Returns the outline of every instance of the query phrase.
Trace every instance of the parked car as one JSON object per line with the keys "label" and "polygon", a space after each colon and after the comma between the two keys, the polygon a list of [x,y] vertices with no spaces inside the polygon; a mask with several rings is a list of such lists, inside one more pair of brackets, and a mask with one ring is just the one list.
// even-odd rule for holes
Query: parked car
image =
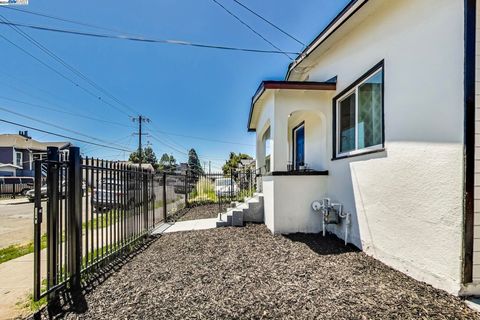
{"label": "parked car", "polygon": [[[34,202],[35,198],[35,191],[36,190],[32,189],[25,193],[27,198],[30,202]],[[41,197],[42,199],[47,198],[48,194],[47,186],[46,184],[41,187]],[[62,183],[62,197],[64,197],[66,193],[66,183],[64,180]],[[86,190],[86,184],[83,180],[82,185],[82,196],[85,196]]]}
{"label": "parked car", "polygon": [[215,194],[219,197],[223,197],[232,195],[236,195],[239,193],[239,189],[237,183],[233,180],[230,178],[217,178],[215,181]]}
{"label": "parked car", "polygon": [[34,177],[0,177],[0,194],[10,194],[12,195],[17,194],[26,195],[26,193],[34,187]]}
{"label": "parked car", "polygon": [[[33,189],[31,190],[29,190],[26,194],[27,199],[31,202],[34,202],[35,200],[35,190]],[[41,197],[42,199],[47,197],[47,185],[43,185],[41,188]]]}
{"label": "parked car", "polygon": [[[98,186],[92,189],[92,197],[91,195],[92,206],[96,212],[100,212],[112,209],[124,205],[128,205],[134,201],[134,193],[133,186],[129,186],[125,192],[125,187],[123,182],[121,181],[109,179],[105,179],[100,181]],[[126,193],[128,196],[125,198]]]}

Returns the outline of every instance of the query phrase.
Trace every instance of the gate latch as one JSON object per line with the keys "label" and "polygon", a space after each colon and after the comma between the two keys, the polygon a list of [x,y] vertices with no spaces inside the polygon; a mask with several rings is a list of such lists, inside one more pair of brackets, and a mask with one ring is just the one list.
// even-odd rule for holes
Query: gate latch
{"label": "gate latch", "polygon": [[42,223],[42,215],[43,211],[42,207],[37,207],[39,208],[36,208],[34,216],[34,222],[35,224],[39,224]]}

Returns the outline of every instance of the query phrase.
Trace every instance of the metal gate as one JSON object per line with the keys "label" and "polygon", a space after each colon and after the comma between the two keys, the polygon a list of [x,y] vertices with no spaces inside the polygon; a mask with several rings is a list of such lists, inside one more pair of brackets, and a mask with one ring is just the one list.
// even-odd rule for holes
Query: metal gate
{"label": "metal gate", "polygon": [[[147,237],[158,222],[165,221],[165,214],[155,214],[156,199],[162,199],[162,181],[151,172],[144,171],[141,167],[122,163],[89,158],[81,158],[79,147],[70,147],[68,160],[61,160],[57,147],[48,147],[47,160],[35,160],[35,204],[34,227],[34,301],[47,296],[49,301],[56,298],[60,289],[79,289],[86,274],[93,271],[98,272],[103,265],[129,252],[132,247]],[[42,168],[45,164],[47,168],[46,184],[42,186]],[[46,203],[41,202],[46,197]]]}

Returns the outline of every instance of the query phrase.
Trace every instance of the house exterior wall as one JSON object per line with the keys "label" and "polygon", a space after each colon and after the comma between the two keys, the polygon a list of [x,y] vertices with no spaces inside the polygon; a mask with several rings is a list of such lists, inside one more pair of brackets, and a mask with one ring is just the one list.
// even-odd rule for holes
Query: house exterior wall
{"label": "house exterior wall", "polygon": [[274,219],[274,213],[276,215],[274,199],[275,201],[274,187],[273,176],[264,176],[262,182],[262,190],[264,197],[264,220],[266,226],[273,232],[275,232]]}
{"label": "house exterior wall", "polygon": [[265,166],[265,155],[266,157],[264,146],[263,137],[267,129],[270,128],[271,131],[272,147],[270,158],[271,163],[274,159],[274,152],[275,146],[273,133],[274,127],[273,119],[274,111],[275,97],[272,93],[272,95],[267,95],[263,103],[264,107],[258,121],[258,128],[256,134],[256,168],[261,169]]}
{"label": "house exterior wall", "polygon": [[477,67],[476,78],[476,96],[475,103],[476,107],[475,116],[476,123],[475,128],[476,139],[475,140],[475,178],[474,201],[474,243],[473,266],[473,281],[479,283],[480,283],[480,137],[480,72],[478,72],[478,67],[480,63],[480,0],[477,0],[476,9],[477,10],[476,15],[476,41],[477,45],[476,62]]}
{"label": "house exterior wall", "polygon": [[13,152],[12,147],[0,147],[0,163],[7,164],[13,164]]}
{"label": "house exterior wall", "polygon": [[[315,200],[323,198],[328,194],[327,182],[328,176],[271,176],[269,179],[273,189],[273,211],[270,213],[270,208],[265,204],[265,212],[273,217],[273,227],[267,225],[273,233],[282,233],[280,234],[301,232],[306,233],[319,233],[322,229],[322,219],[320,215],[312,211],[311,207],[311,203]],[[264,194],[264,200],[268,196]]]}
{"label": "house exterior wall", "polygon": [[[318,232],[319,217],[310,209],[311,199],[320,197],[325,191],[332,200],[343,204],[346,211],[352,213],[352,222],[348,241],[385,263],[417,279],[457,294],[461,287],[462,252],[463,162],[463,70],[464,57],[463,1],[439,0],[404,0],[400,1],[370,0],[361,10],[370,10],[373,14],[355,24],[347,34],[339,32],[330,38],[330,48],[317,57],[314,66],[299,79],[313,81],[325,81],[337,75],[337,95],[380,61],[384,60],[385,83],[384,88],[385,151],[327,162],[328,178],[320,181],[301,180],[296,177],[272,177],[274,220],[272,232]],[[275,98],[275,165],[281,166],[288,158],[288,143],[279,144],[281,135],[286,134],[288,126],[287,101]],[[325,108],[327,159],[332,158],[332,102]],[[329,230],[343,238],[344,226],[328,226]],[[297,106],[309,101],[292,96]],[[296,219],[282,212],[295,212]],[[281,197],[280,189],[290,190]],[[266,217],[268,209],[265,195]]]}

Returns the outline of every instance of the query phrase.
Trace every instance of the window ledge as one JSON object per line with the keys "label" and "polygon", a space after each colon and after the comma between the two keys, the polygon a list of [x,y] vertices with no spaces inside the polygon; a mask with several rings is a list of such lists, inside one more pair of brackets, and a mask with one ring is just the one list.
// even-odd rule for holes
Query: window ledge
{"label": "window ledge", "polygon": [[321,171],[312,170],[308,171],[273,171],[266,175],[273,176],[324,176],[328,175],[328,170]]}
{"label": "window ledge", "polygon": [[377,153],[386,151],[386,149],[384,148],[379,148],[381,149],[369,150],[364,152],[352,154],[350,155],[346,155],[335,157],[334,156],[331,160],[333,161],[338,160],[355,157],[367,155]]}

